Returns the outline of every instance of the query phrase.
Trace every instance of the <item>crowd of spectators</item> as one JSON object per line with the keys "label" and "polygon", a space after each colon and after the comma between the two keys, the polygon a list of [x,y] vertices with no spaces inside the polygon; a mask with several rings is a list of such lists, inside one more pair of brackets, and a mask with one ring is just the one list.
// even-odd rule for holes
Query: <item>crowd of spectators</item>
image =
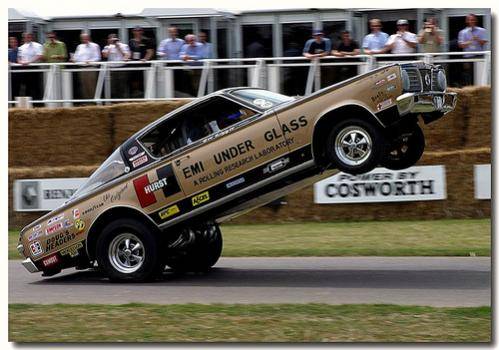
{"label": "crowd of spectators", "polygon": [[[183,61],[185,65],[192,66],[201,65],[200,60],[214,58],[214,46],[207,41],[207,33],[201,32],[197,35],[189,34],[183,39],[178,37],[178,30],[174,27],[168,28],[168,38],[161,41],[156,51],[153,40],[145,36],[142,28],[137,27],[132,30],[132,37],[128,43],[121,42],[117,34],[110,34],[107,39],[107,45],[102,48],[86,33],[80,34],[80,43],[74,53],[68,54],[65,43],[58,40],[55,32],[51,31],[46,34],[46,42],[42,45],[34,41],[31,33],[23,33],[23,42],[20,47],[17,38],[9,37],[8,62],[21,64],[27,72],[21,81],[12,80],[11,88],[14,95],[41,97],[41,80],[38,72],[29,73],[30,64],[40,62],[57,63],[70,61],[81,64],[85,71],[78,74],[80,86],[80,98],[90,99],[94,96],[98,70],[92,63],[104,60],[112,62],[111,67],[122,67],[125,61],[147,61],[155,59]],[[306,58],[315,59],[330,55],[338,57],[354,56],[361,54],[410,54],[418,51],[426,53],[442,52],[444,45],[444,36],[435,18],[428,18],[424,23],[424,27],[416,34],[409,31],[409,22],[403,18],[397,21],[397,32],[390,35],[382,31],[382,22],[378,19],[371,19],[369,23],[370,33],[365,36],[360,46],[347,30],[342,31],[339,40],[334,43],[319,30],[313,32],[312,37],[306,42],[302,52]],[[466,27],[459,32],[457,43],[458,48],[466,52],[483,51],[487,42],[487,34],[485,29],[477,26],[477,17],[470,13],[466,18]],[[125,71],[113,72],[112,76],[113,94],[120,97],[137,97],[143,93],[143,71]],[[184,78],[186,73],[191,79],[186,88],[190,94],[195,94],[197,84],[199,80],[199,70],[191,69],[184,72],[176,70],[174,78]],[[355,73],[352,66],[346,66],[341,69],[346,77]],[[464,67],[465,71],[473,68],[469,65]],[[292,52],[299,53],[299,46]]]}
{"label": "crowd of spectators", "polygon": [[[201,60],[214,57],[212,44],[208,42],[207,33],[201,32],[197,36],[193,34],[186,35],[184,39],[178,38],[178,30],[174,27],[168,28],[168,38],[161,41],[156,53],[154,49],[154,42],[144,35],[142,27],[135,27],[132,32],[132,37],[128,43],[123,43],[115,33],[109,34],[107,41],[107,45],[102,48],[92,40],[89,34],[83,32],[80,36],[80,43],[76,48],[75,52],[68,54],[65,44],[57,39],[56,33],[52,31],[47,33],[44,45],[34,42],[32,33],[23,33],[23,45],[18,46],[18,41],[16,37],[9,37],[8,62],[21,64],[25,70],[31,69],[30,64],[45,62],[49,63],[70,61],[81,64],[85,71],[78,74],[79,84],[79,97],[85,99],[92,99],[95,93],[98,69],[92,63],[104,60],[111,62],[110,67],[122,67],[126,61],[149,61],[157,57],[163,60],[181,60],[188,66],[199,65]],[[143,96],[143,71],[137,70],[135,71],[117,71],[112,74],[113,95],[121,98]],[[21,82],[12,80],[13,95],[33,96],[38,99],[41,94],[40,78],[39,73],[26,72]],[[191,76],[192,83],[185,87],[191,94],[195,94],[195,87],[199,78],[198,69],[186,72]]]}
{"label": "crowd of spectators", "polygon": [[[369,23],[370,29],[370,33],[365,36],[360,47],[358,43],[350,37],[350,32],[345,30],[341,34],[341,39],[333,46],[331,39],[324,37],[324,33],[319,30],[313,32],[313,37],[306,42],[303,51],[303,55],[308,58],[318,58],[331,55],[339,57],[359,55],[360,54],[409,54],[418,52],[429,53],[437,53],[442,51],[444,46],[444,37],[443,32],[438,26],[436,18],[430,17],[424,23],[424,27],[416,34],[409,31],[409,22],[405,19],[400,19],[396,22],[397,28],[397,32],[391,35],[382,31],[382,22],[378,19],[371,19]],[[487,42],[485,29],[477,26],[477,17],[473,14],[469,14],[466,18],[466,27],[459,32],[458,39],[458,47],[464,51],[483,51]]]}

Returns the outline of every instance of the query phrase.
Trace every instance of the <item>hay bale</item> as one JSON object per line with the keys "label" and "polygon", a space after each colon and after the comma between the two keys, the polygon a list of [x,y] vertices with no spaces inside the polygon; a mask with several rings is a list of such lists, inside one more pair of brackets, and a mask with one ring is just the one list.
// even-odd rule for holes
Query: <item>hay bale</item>
{"label": "hay bale", "polygon": [[104,107],[81,107],[77,108],[70,108],[50,109],[46,108],[28,109],[9,109],[9,167],[28,167],[41,165],[45,166],[88,165],[103,162],[111,152],[113,148],[111,137],[112,125],[108,109]]}
{"label": "hay bale", "polygon": [[113,117],[114,126],[113,143],[113,147],[116,148],[132,135],[147,125],[156,120],[164,115],[185,104],[190,101],[182,100],[175,101],[140,103],[120,104],[111,107],[111,113]]}
{"label": "hay bale", "polygon": [[440,119],[427,125],[422,125],[426,140],[426,151],[435,151],[461,149],[465,147],[465,142],[466,126],[467,120],[466,116],[468,108],[469,98],[469,92],[462,89],[449,89],[449,91],[456,92],[458,93],[458,98],[455,110],[449,113]]}
{"label": "hay bale", "polygon": [[469,96],[468,105],[466,137],[466,148],[486,147],[491,147],[492,112],[491,87],[476,87],[474,88],[465,88]]}

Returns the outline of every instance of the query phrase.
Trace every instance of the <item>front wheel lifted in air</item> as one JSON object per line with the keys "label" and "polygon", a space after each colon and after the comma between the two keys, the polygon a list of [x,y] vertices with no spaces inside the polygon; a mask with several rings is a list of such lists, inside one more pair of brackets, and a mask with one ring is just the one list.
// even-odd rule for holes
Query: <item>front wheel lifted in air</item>
{"label": "front wheel lifted in air", "polygon": [[391,170],[400,170],[408,168],[416,164],[423,154],[425,147],[425,139],[424,134],[421,128],[417,123],[408,130],[401,132],[388,146],[385,155],[382,160],[381,165]]}
{"label": "front wheel lifted in air", "polygon": [[333,165],[341,171],[350,174],[359,174],[366,173],[374,169],[380,162],[385,151],[385,139],[383,134],[378,126],[369,121],[357,118],[350,118],[336,124],[329,134],[327,146],[327,151],[329,158]]}

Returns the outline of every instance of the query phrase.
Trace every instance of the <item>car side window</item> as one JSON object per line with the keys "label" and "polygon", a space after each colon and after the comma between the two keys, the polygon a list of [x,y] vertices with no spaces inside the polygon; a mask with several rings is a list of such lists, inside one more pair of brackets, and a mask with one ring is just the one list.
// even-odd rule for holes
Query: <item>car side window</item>
{"label": "car side window", "polygon": [[185,146],[192,144],[201,139],[255,115],[255,111],[240,104],[219,96],[215,96],[207,101],[203,102],[168,119],[161,123],[141,137],[140,141],[154,157],[163,157]]}

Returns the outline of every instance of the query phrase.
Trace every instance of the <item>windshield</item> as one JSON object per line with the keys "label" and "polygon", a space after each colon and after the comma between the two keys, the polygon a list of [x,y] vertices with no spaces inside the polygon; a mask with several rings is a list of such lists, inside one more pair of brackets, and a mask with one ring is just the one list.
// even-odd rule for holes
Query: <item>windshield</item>
{"label": "windshield", "polygon": [[89,178],[74,194],[70,199],[70,201],[116,178],[126,173],[127,171],[126,166],[121,156],[120,152],[120,148],[119,148],[113,152],[113,153]]}
{"label": "windshield", "polygon": [[261,109],[266,110],[276,106],[277,105],[294,100],[294,98],[276,93],[265,90],[257,89],[244,89],[238,90],[232,92],[233,95],[238,97]]}

